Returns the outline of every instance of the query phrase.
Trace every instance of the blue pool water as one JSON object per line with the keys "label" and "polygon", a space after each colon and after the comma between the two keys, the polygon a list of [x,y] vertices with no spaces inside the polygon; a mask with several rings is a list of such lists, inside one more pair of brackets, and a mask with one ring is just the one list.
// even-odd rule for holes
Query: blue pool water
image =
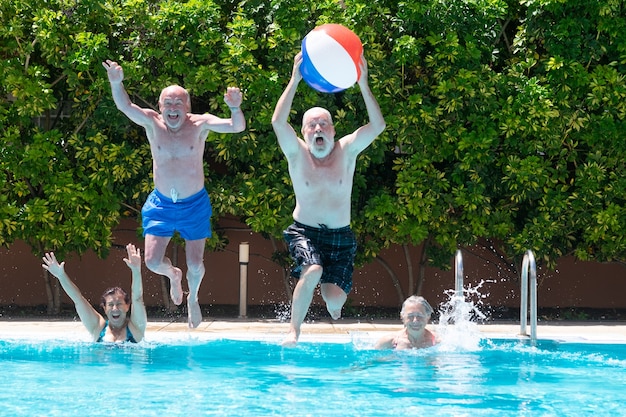
{"label": "blue pool water", "polygon": [[534,346],[515,340],[481,340],[474,348],[456,349],[435,348],[397,352],[371,350],[366,342],[334,343],[303,342],[293,349],[282,348],[275,341],[219,340],[152,341],[136,345],[114,346],[73,341],[0,339],[0,370],[3,380],[0,386],[0,416],[103,416],[120,415],[143,416],[422,416],[618,416],[626,414],[626,345],[612,344],[561,343],[554,341],[540,341]]}

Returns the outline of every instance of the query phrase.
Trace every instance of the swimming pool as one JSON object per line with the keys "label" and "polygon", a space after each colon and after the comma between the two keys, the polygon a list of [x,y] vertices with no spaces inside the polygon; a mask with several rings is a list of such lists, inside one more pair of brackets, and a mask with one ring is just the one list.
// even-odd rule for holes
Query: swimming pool
{"label": "swimming pool", "polygon": [[0,367],[4,379],[0,393],[0,416],[109,416],[115,414],[146,416],[380,416],[395,415],[418,416],[610,416],[623,415],[626,401],[626,344],[573,343],[539,340],[535,347],[514,339],[482,339],[474,346],[450,349],[447,345],[421,350],[396,352],[371,350],[368,335],[354,335],[348,343],[303,342],[293,349],[281,348],[275,340],[192,339],[183,335],[166,340],[152,339],[139,345],[115,346],[74,341],[11,338],[0,340]]}

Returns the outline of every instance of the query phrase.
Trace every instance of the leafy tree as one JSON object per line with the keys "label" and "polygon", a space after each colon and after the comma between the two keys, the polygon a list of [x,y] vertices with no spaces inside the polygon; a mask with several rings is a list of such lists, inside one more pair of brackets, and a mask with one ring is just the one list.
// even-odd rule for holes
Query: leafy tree
{"label": "leafy tree", "polygon": [[517,144],[508,151],[508,163],[503,164],[503,189],[502,202],[511,201],[518,205],[514,234],[505,237],[512,251],[519,253],[525,246],[535,249],[548,264],[553,264],[558,256],[572,254],[581,259],[603,261],[623,260],[626,253],[626,199],[626,184],[621,174],[625,167],[626,146],[624,142],[626,89],[624,83],[626,68],[626,17],[622,2],[546,1],[528,1],[527,10],[514,44],[517,51],[509,66],[510,85],[518,92],[505,113],[503,129],[506,139]]}
{"label": "leafy tree", "polygon": [[[90,248],[103,257],[110,246],[111,230],[119,223],[123,202],[131,196],[136,182],[147,174],[144,165],[147,149],[132,143],[132,136],[112,140],[105,134],[106,108],[98,108],[102,95],[102,83],[92,70],[94,62],[106,53],[106,37],[97,32],[108,27],[108,19],[96,2],[70,5],[60,1],[55,7],[48,2],[3,1],[1,10],[3,25],[0,29],[1,49],[2,97],[0,116],[2,121],[0,170],[2,193],[0,243],[7,245],[16,239],[25,240],[39,255],[48,250],[55,250],[60,258],[69,252],[83,252]],[[59,290],[53,291],[48,280],[49,312],[58,309]]]}
{"label": "leafy tree", "polygon": [[[0,13],[0,244],[8,245],[18,238],[27,241],[38,255],[50,249],[59,254],[92,250],[104,257],[111,244],[111,231],[123,216],[136,216],[152,186],[150,153],[144,133],[115,108],[101,62],[109,57],[124,65],[127,91],[139,105],[155,107],[159,91],[169,83],[181,84],[191,92],[193,111],[229,114],[221,96],[228,85],[239,85],[244,91],[248,131],[238,135],[209,135],[205,156],[207,185],[212,197],[216,223],[224,215],[235,215],[274,243],[281,264],[281,232],[290,222],[294,202],[286,164],[269,124],[275,104],[289,79],[293,58],[307,32],[322,23],[344,23],[362,37],[369,65],[370,83],[387,122],[387,130],[359,157],[353,194],[353,226],[360,240],[359,262],[380,261],[381,250],[395,243],[406,247],[426,243],[419,264],[421,277],[426,264],[447,267],[456,248],[494,244],[510,260],[531,248],[549,266],[564,254],[597,261],[623,261],[626,257],[626,184],[624,180],[626,96],[626,11],[621,0],[591,2],[580,0],[351,1],[327,0],[309,3],[298,0],[186,1],[122,0],[1,0]],[[357,86],[336,94],[322,94],[302,85],[294,104],[291,122],[297,126],[304,111],[314,105],[325,106],[333,115],[339,135],[350,132],[368,120]],[[213,249],[224,247],[226,235],[219,231],[207,244]],[[58,294],[50,287],[50,306],[58,305]],[[405,292],[419,292],[419,277]],[[406,295],[394,275],[400,300]]]}

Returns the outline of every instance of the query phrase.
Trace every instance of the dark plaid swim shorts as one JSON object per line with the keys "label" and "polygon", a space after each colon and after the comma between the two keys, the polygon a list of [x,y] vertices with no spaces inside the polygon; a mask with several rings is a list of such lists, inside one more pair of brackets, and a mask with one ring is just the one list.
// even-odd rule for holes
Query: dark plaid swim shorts
{"label": "dark plaid swim shorts", "polygon": [[304,265],[319,265],[323,267],[323,272],[320,282],[337,284],[347,295],[352,287],[352,277],[354,266],[354,259],[357,247],[355,236],[349,226],[336,229],[330,229],[323,225],[319,227],[314,227],[295,222],[282,233],[289,246],[290,254],[296,264],[291,273],[294,278],[299,278]]}

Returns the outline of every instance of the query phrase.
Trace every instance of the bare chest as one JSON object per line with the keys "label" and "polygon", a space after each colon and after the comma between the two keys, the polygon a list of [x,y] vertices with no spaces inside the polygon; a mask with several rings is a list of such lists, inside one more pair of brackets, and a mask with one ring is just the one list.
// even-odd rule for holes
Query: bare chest
{"label": "bare chest", "polygon": [[324,193],[319,196],[324,198],[324,194],[329,195],[338,194],[342,195],[346,193],[346,190],[350,190],[352,186],[352,173],[349,167],[343,159],[339,158],[322,163],[315,161],[312,157],[308,157],[296,164],[291,169],[292,179],[294,183],[294,187],[303,193]]}
{"label": "bare chest", "polygon": [[150,140],[153,156],[159,160],[178,159],[185,159],[198,156],[203,154],[206,137],[199,128],[189,123],[176,132],[169,131],[165,125],[160,126],[154,131]]}

